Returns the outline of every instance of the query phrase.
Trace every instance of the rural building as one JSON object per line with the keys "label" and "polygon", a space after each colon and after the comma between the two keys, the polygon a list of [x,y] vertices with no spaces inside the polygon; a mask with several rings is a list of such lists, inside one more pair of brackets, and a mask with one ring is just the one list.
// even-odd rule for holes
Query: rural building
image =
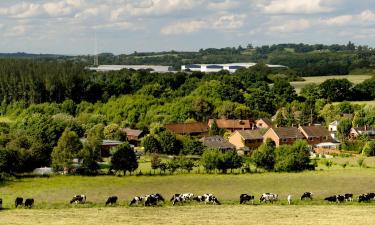
{"label": "rural building", "polygon": [[[120,145],[124,144],[124,142],[113,140],[102,140],[101,149],[101,157],[110,157],[111,153],[111,149]],[[81,138],[80,141],[84,144],[87,140],[86,138]]]}
{"label": "rural building", "polygon": [[263,142],[263,137],[259,130],[238,130],[233,133],[229,138],[229,142],[235,146],[238,152],[242,154],[248,154],[254,149],[258,148]]}
{"label": "rural building", "polygon": [[165,128],[175,134],[185,135],[198,136],[207,136],[208,134],[209,128],[207,124],[206,123],[198,122],[194,122],[190,123],[182,123],[168,124],[164,126]]}
{"label": "rural building", "polygon": [[229,130],[229,131],[233,132],[237,130],[250,130],[255,128],[255,124],[253,121],[249,120],[244,120],[226,119],[210,119],[208,123],[209,128],[211,128],[212,124],[216,122],[217,127],[221,129]]}
{"label": "rural building", "polygon": [[298,128],[299,130],[304,136],[309,144],[310,145],[314,145],[319,144],[324,142],[328,142],[332,140],[330,133],[325,127],[321,126],[315,126],[301,126]]}
{"label": "rural building", "polygon": [[[182,65],[181,67],[181,71],[187,71],[206,72],[208,73],[213,72],[218,72],[222,70],[226,70],[232,73],[236,72],[239,69],[244,68],[248,68],[252,67],[256,65],[256,63],[231,63],[227,64],[198,64]],[[267,65],[268,67],[273,68],[286,68],[285,66],[279,65]]]}
{"label": "rural building", "polygon": [[298,128],[294,127],[278,127],[276,128],[271,128],[263,135],[264,141],[264,142],[268,139],[270,139],[274,141],[277,147],[281,145],[288,144],[292,144],[297,140],[305,139],[305,138]]}
{"label": "rural building", "polygon": [[321,143],[314,146],[313,150],[315,154],[320,155],[324,155],[339,154],[341,153],[339,149],[338,151],[338,143],[334,143],[326,142],[325,143]]}
{"label": "rural building", "polygon": [[235,146],[221,136],[213,136],[209,137],[204,137],[199,140],[203,143],[203,145],[210,149],[218,149],[222,151],[235,150],[236,148]]}
{"label": "rural building", "polygon": [[128,128],[124,128],[123,127],[122,132],[126,133],[127,139],[129,142],[130,143],[135,144],[133,145],[138,145],[140,141],[140,139],[144,136],[144,132],[141,130],[134,129]]}
{"label": "rural building", "polygon": [[337,128],[339,123],[336,119],[335,121],[331,122],[328,127],[329,133],[330,131],[331,137],[335,140],[337,140]]}
{"label": "rural building", "polygon": [[259,129],[267,129],[273,127],[273,125],[271,120],[267,118],[261,118],[257,120],[256,121],[256,127]]}
{"label": "rural building", "polygon": [[357,127],[351,128],[350,133],[350,137],[354,139],[358,137],[359,136],[363,135],[367,135],[370,140],[375,140],[375,127],[369,126],[359,126]]}

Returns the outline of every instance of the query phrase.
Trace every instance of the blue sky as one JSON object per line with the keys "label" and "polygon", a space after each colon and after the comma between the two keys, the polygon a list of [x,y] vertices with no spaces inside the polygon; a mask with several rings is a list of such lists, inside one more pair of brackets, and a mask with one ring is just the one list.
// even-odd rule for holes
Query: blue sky
{"label": "blue sky", "polygon": [[197,50],[201,48],[236,46],[241,45],[245,46],[249,43],[256,45],[280,43],[346,43],[350,40],[358,44],[375,46],[375,0],[369,0],[47,0],[0,0],[0,52],[18,52],[74,54],[93,54],[95,50],[95,32],[97,36],[99,52],[126,53],[137,51]]}

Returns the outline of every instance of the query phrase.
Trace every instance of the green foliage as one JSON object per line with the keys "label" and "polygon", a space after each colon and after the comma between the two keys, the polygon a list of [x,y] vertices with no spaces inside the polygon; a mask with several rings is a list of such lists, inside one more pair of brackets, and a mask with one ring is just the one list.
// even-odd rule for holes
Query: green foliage
{"label": "green foliage", "polygon": [[121,171],[125,174],[127,172],[131,173],[138,168],[138,164],[136,155],[134,151],[130,146],[128,143],[125,143],[121,145],[117,147],[116,147],[115,151],[112,156],[111,161],[111,166],[110,170],[115,170],[116,172]]}
{"label": "green foliage", "polygon": [[126,141],[127,136],[126,135],[121,129],[119,125],[114,123],[104,127],[103,134],[105,139],[121,141]]}
{"label": "green foliage", "polygon": [[160,168],[160,166],[162,162],[158,154],[153,154],[151,157],[151,168],[154,170]]}
{"label": "green foliage", "polygon": [[53,167],[55,171],[65,170],[69,170],[72,169],[72,163],[73,159],[77,157],[79,152],[82,148],[82,144],[79,139],[79,138],[75,132],[68,129],[66,129],[59,140],[57,145],[53,150],[51,157],[52,157],[52,167]]}
{"label": "green foliage", "polygon": [[364,146],[362,150],[362,155],[366,156],[367,157],[371,156],[375,156],[375,141],[368,141]]}
{"label": "green foliage", "polygon": [[357,162],[358,166],[362,168],[362,167],[366,167],[365,160],[367,158],[363,157],[359,157],[357,160]]}
{"label": "green foliage", "polygon": [[309,149],[308,145],[306,141],[298,140],[292,146],[286,145],[280,146],[280,147],[276,149],[276,157],[275,170],[278,171],[283,172],[302,171],[311,168],[310,163],[309,153]]}
{"label": "green foliage", "polygon": [[337,127],[337,133],[340,139],[343,141],[347,139],[348,139],[352,125],[352,121],[349,119],[344,119],[342,120],[341,120]]}
{"label": "green foliage", "polygon": [[215,149],[208,149],[203,152],[201,159],[201,163],[202,165],[208,173],[210,173],[216,169],[217,169],[218,166],[220,162],[220,156],[221,152],[219,150]]}
{"label": "green foliage", "polygon": [[154,137],[155,136],[151,134],[143,138],[142,142],[142,146],[143,146],[146,153],[161,153],[162,151],[159,141]]}
{"label": "green foliage", "polygon": [[258,148],[258,149],[254,151],[251,158],[257,167],[262,168],[269,171],[273,170],[276,162],[275,148],[275,144],[269,139],[265,141],[267,142],[263,144]]}
{"label": "green foliage", "polygon": [[172,155],[178,155],[182,149],[182,145],[180,141],[178,140],[177,139],[175,135],[168,131],[162,131],[158,136],[158,138],[160,145],[162,153]]}
{"label": "green foliage", "polygon": [[350,100],[352,94],[351,89],[353,84],[349,81],[346,79],[329,79],[320,84],[321,93],[322,97],[326,98],[329,101],[337,101]]}
{"label": "green foliage", "polygon": [[183,147],[182,154],[187,155],[200,155],[203,153],[204,147],[201,141],[200,141],[196,138],[191,137],[187,137],[183,139]]}
{"label": "green foliage", "polygon": [[226,173],[228,169],[234,169],[242,167],[243,161],[242,157],[238,155],[235,151],[227,151],[224,153],[219,150],[215,149],[208,149],[203,152],[203,154],[201,158],[201,164],[205,169],[208,173],[210,173],[215,170],[219,170],[223,173]]}

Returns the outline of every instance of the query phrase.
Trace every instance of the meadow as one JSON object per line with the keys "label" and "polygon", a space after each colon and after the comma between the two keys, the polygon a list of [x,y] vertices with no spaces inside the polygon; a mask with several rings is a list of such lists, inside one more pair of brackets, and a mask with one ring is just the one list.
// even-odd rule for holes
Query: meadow
{"label": "meadow", "polygon": [[351,82],[355,84],[358,84],[362,82],[367,79],[369,79],[373,76],[371,75],[335,75],[333,76],[320,76],[308,77],[304,77],[302,78],[306,81],[301,81],[291,82],[291,85],[295,88],[297,93],[299,93],[303,87],[307,86],[306,85],[311,83],[320,84],[329,79],[347,79]]}

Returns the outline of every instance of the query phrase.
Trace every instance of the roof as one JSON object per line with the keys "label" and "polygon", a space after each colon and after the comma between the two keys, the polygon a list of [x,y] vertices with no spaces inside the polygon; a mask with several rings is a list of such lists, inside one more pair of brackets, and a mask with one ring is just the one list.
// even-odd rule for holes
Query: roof
{"label": "roof", "polygon": [[367,126],[361,126],[357,127],[353,127],[353,128],[356,132],[360,134],[365,133],[372,135],[375,135],[375,127]]}
{"label": "roof", "polygon": [[328,125],[334,126],[337,126],[339,122],[336,120],[332,122]]}
{"label": "roof", "polygon": [[206,123],[198,122],[193,122],[191,123],[184,123],[168,124],[164,126],[167,129],[174,133],[179,134],[187,134],[200,133],[204,133],[208,132],[209,129],[207,124]]}
{"label": "roof", "polygon": [[235,149],[235,146],[233,145],[228,141],[222,137],[220,136],[213,136],[209,137],[205,137],[199,140],[206,146],[206,147],[214,149]]}
{"label": "roof", "polygon": [[[218,128],[225,129],[250,129],[251,127],[250,120],[242,120],[224,119],[216,119],[216,123],[218,127]],[[210,119],[209,122],[210,126],[214,121],[213,119]]]}
{"label": "roof", "polygon": [[144,132],[141,130],[134,129],[128,128],[124,128],[121,130],[127,134],[127,136],[134,136],[138,137]]}
{"label": "roof", "polygon": [[258,121],[262,120],[264,123],[270,127],[274,126],[273,125],[271,120],[267,118],[260,118]]}
{"label": "roof", "polygon": [[328,130],[324,127],[320,126],[301,126],[300,128],[307,136],[308,137],[323,137],[330,136],[330,134]]}
{"label": "roof", "polygon": [[120,145],[125,143],[121,141],[111,140],[103,140],[102,142],[102,146],[107,146]]}
{"label": "roof", "polygon": [[271,128],[276,134],[279,138],[283,139],[288,138],[292,138],[303,139],[304,137],[300,131],[295,127],[278,127],[276,128]]}
{"label": "roof", "polygon": [[244,140],[252,140],[263,139],[263,137],[259,131],[260,130],[237,130],[239,131],[235,131],[237,132],[241,135]]}

